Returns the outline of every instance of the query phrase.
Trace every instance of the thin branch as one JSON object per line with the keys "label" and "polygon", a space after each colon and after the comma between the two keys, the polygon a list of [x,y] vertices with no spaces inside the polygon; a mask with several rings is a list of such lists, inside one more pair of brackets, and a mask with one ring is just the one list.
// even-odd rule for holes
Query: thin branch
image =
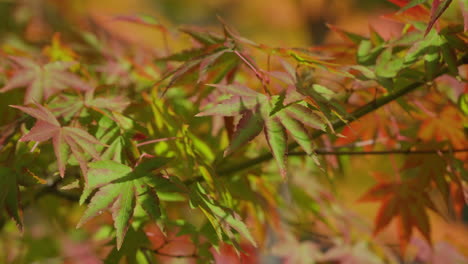
{"label": "thin branch", "polygon": [[[438,149],[416,150],[406,150],[398,149],[378,151],[343,151],[325,150],[319,149],[315,151],[317,155],[333,155],[337,156],[344,155],[382,155],[401,154],[405,155],[418,154],[425,154],[429,155],[434,154],[442,154],[451,153],[464,152],[468,152],[468,148],[463,149],[444,149],[442,150]],[[290,152],[287,156],[302,156],[307,155],[307,152]]]}
{"label": "thin branch", "polygon": [[[350,114],[352,118],[350,122],[354,121],[369,113],[370,113],[383,106],[414,90],[425,84],[420,82],[416,82],[407,86],[392,93],[383,96],[359,108]],[[246,161],[241,163],[219,168],[216,172],[221,175],[234,173],[248,168],[269,160],[273,158],[272,154],[268,152],[256,158],[252,159]],[[338,119],[331,123],[334,130],[340,129],[346,125],[346,123],[340,119]],[[316,130],[312,135],[312,139],[316,139],[326,133],[321,130]],[[295,142],[288,145],[288,150],[292,150],[299,146],[296,142]],[[222,161],[221,164],[230,164],[230,162]]]}
{"label": "thin branch", "polygon": [[24,203],[22,204],[22,208],[26,208],[30,206],[33,202],[37,201],[44,196],[48,195],[48,194],[56,196],[72,202],[76,202],[79,201],[79,196],[71,193],[63,192],[58,189],[58,186],[63,179],[61,178],[56,178],[54,181],[47,185],[41,188],[34,196],[32,200],[28,200]]}
{"label": "thin branch", "polygon": [[[351,118],[348,122],[352,122],[358,119],[403,96],[411,92],[424,85],[424,82],[414,82],[402,88],[380,97],[355,110],[354,112],[350,113]],[[256,158],[250,159],[246,161],[228,166],[222,166],[217,168],[216,171],[219,175],[225,175],[235,173],[272,159],[273,158],[272,154],[268,152],[263,154]],[[332,128],[335,130],[342,128],[347,124],[341,119],[337,119],[332,122]],[[312,139],[316,139],[326,133],[321,130],[316,130],[312,135]],[[467,64],[468,59],[468,55],[466,55],[458,61],[457,65]],[[447,73],[448,71],[447,67],[444,67],[435,77],[435,78]],[[292,150],[298,147],[298,143],[294,142],[288,145],[288,150]],[[232,164],[232,162],[227,161],[228,157],[220,161],[219,164]]]}

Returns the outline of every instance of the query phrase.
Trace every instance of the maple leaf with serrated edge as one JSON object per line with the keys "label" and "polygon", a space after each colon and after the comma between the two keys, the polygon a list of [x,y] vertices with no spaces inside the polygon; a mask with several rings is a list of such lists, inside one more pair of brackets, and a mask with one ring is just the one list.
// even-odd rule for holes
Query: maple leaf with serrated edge
{"label": "maple leaf with serrated edge", "polygon": [[[407,179],[412,181],[423,190],[428,188],[432,193],[431,197],[437,213],[446,219],[453,219],[454,215],[453,201],[451,198],[451,186],[452,184],[462,188],[462,184],[461,179],[454,174],[448,172],[447,168],[449,165],[446,159],[447,158],[440,155],[427,155],[416,154],[407,156],[401,170],[402,175]],[[414,150],[440,149],[444,148],[444,144],[427,142],[422,145],[416,146]],[[442,199],[437,199],[434,191],[440,192]]]}
{"label": "maple leaf with serrated edge", "polygon": [[417,185],[409,181],[404,181],[400,182],[383,182],[379,183],[373,187],[359,199],[362,201],[370,202],[377,201],[381,201],[381,205],[378,211],[375,221],[374,236],[382,230],[395,218],[398,220],[397,225],[400,247],[403,253],[412,237],[413,227],[419,230],[426,240],[431,244],[430,226],[429,217],[426,210],[428,208],[436,210],[428,195]]}
{"label": "maple leaf with serrated edge", "polygon": [[18,184],[17,183],[17,175],[12,169],[0,166],[0,186],[2,187],[2,191],[0,193],[0,208],[4,208],[7,212],[13,219],[16,223],[19,229],[21,230],[23,229],[22,218],[21,218],[19,202],[20,201]]}
{"label": "maple leaf with serrated edge", "polygon": [[443,13],[449,6],[451,4],[452,0],[434,0],[432,4],[431,11],[431,17],[425,32],[425,35],[427,35],[433,26]]}
{"label": "maple leaf with serrated edge", "polygon": [[191,205],[200,208],[205,215],[212,226],[216,234],[220,240],[223,240],[223,235],[226,234],[229,236],[229,234],[224,232],[228,231],[222,225],[223,223],[228,225],[235,230],[250,242],[253,246],[257,246],[256,242],[253,238],[248,228],[239,218],[233,211],[228,208],[222,206],[215,200],[209,198],[205,189],[197,182],[191,191],[190,196],[190,201]]}
{"label": "maple leaf with serrated edge", "polygon": [[[231,116],[242,115],[237,125],[230,144],[224,153],[225,156],[231,153],[241,146],[255,138],[263,130],[269,146],[278,165],[282,176],[286,177],[286,161],[285,157],[287,150],[287,131],[296,142],[310,155],[314,155],[314,145],[312,140],[304,125],[312,128],[325,130],[325,124],[324,117],[318,112],[312,110],[296,101],[291,101],[292,98],[296,100],[301,97],[293,90],[288,90],[281,95],[267,96],[257,92],[247,87],[237,84],[229,85],[211,85],[232,96],[228,99],[222,101],[218,104],[196,115],[199,116]],[[284,106],[284,102],[291,102]]]}
{"label": "maple leaf with serrated edge", "polygon": [[429,17],[429,10],[424,6],[417,2],[423,2],[419,0],[408,1],[406,0],[387,0],[402,8],[399,12],[389,14],[384,16],[384,17],[404,23],[412,23],[415,21],[421,21],[419,22],[426,21]]}
{"label": "maple leaf with serrated edge", "polygon": [[439,110],[436,116],[428,118],[426,115],[417,115],[416,118],[420,119],[422,122],[419,128],[418,137],[424,141],[429,142],[433,139],[440,141],[449,141],[454,148],[462,148],[467,146],[468,141],[463,131],[465,122],[468,122],[468,117],[451,105],[446,105],[443,109]]}
{"label": "maple leaf with serrated edge", "polygon": [[104,145],[86,131],[80,128],[67,126],[62,127],[51,111],[39,104],[35,104],[37,108],[13,105],[9,106],[16,108],[28,114],[37,119],[37,121],[30,131],[19,140],[22,141],[34,141],[41,142],[52,139],[54,151],[57,161],[59,172],[61,177],[64,177],[65,171],[65,165],[70,153],[74,156],[79,163],[82,171],[86,176],[87,169],[86,165],[88,159],[85,154],[89,154],[95,159],[100,159],[100,154],[95,150],[95,145]]}
{"label": "maple leaf with serrated edge", "polygon": [[160,217],[159,199],[156,191],[154,187],[157,185],[155,177],[152,172],[161,168],[169,162],[168,158],[157,157],[146,160],[142,162],[133,169],[126,165],[114,161],[106,160],[97,161],[89,163],[88,180],[80,199],[80,204],[83,204],[96,189],[97,191],[93,196],[84,214],[78,224],[79,227],[103,210],[110,209],[116,230],[117,248],[120,249],[134,211],[137,202],[149,216],[155,219]]}
{"label": "maple leaf with serrated edge", "polygon": [[[224,37],[220,36],[193,28],[184,28],[179,31],[187,34],[202,45],[202,47],[184,51],[159,59],[162,60],[168,60],[183,61],[184,63],[174,70],[166,74],[157,84],[160,83],[169,77],[171,78],[166,86],[166,90],[171,87],[177,84],[183,84],[184,80],[190,77],[197,76],[197,83],[205,82],[209,77],[212,82],[217,83],[221,81],[227,74],[236,69],[240,61],[243,61],[249,68],[253,70],[258,77],[263,79],[264,77],[260,70],[257,68],[252,60],[248,59],[248,55],[243,52],[241,47],[243,44],[258,47],[256,43],[240,36],[236,32],[230,28],[220,19],[220,21],[223,25],[224,33]],[[208,76],[210,72],[217,72],[212,76]]]}
{"label": "maple leaf with serrated edge", "polygon": [[227,39],[205,32],[191,28],[184,28],[180,31],[187,34],[203,45],[202,47],[184,51],[159,59],[160,60],[171,61],[172,60],[185,62],[184,63],[164,76],[158,83],[158,84],[170,77],[169,83],[166,86],[167,89],[177,84],[181,84],[186,79],[194,75],[197,76],[197,83],[199,83],[207,78],[207,73],[218,67],[214,67],[219,65],[220,76],[215,76],[215,82],[219,82],[222,77],[231,70],[234,69],[238,62],[238,58],[233,53],[234,42],[231,38],[230,42]]}
{"label": "maple leaf with serrated edge", "polygon": [[114,96],[101,96],[99,95],[95,96],[95,89],[87,91],[84,96],[80,96],[72,94],[60,94],[55,97],[51,99],[48,105],[50,107],[51,111],[67,120],[73,117],[81,112],[85,108],[90,108],[100,112],[105,109],[114,112],[120,113],[124,111],[130,103],[128,99],[124,96],[120,95]]}
{"label": "maple leaf with serrated edge", "polygon": [[70,88],[81,91],[91,90],[92,87],[76,75],[66,70],[76,63],[70,62],[65,62],[61,61],[51,62],[43,65],[39,64],[32,60],[27,58],[10,56],[9,58],[21,67],[7,83],[0,90],[1,93],[17,88],[26,87],[26,91],[24,99],[24,103],[27,104],[35,102],[40,102],[44,99],[46,99],[60,91]]}

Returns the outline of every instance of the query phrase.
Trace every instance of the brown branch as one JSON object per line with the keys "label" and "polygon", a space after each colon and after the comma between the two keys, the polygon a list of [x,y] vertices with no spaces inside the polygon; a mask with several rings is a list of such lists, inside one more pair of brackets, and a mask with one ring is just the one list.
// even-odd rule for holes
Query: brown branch
{"label": "brown branch", "polygon": [[[428,155],[435,154],[445,154],[449,153],[468,152],[468,148],[463,149],[444,149],[442,150],[438,149],[416,150],[409,150],[395,149],[391,150],[373,151],[338,151],[323,149],[319,149],[315,151],[317,155],[333,155],[337,156],[346,155],[390,155],[394,154],[399,155],[424,154]],[[298,156],[309,155],[304,152],[290,152],[287,156]]]}
{"label": "brown branch", "polygon": [[34,202],[49,194],[57,197],[62,198],[71,202],[78,202],[79,200],[79,196],[71,193],[61,191],[58,189],[59,185],[63,179],[61,178],[56,178],[53,182],[48,184],[37,191],[33,197],[33,199],[29,200],[22,204],[23,209],[28,207]]}

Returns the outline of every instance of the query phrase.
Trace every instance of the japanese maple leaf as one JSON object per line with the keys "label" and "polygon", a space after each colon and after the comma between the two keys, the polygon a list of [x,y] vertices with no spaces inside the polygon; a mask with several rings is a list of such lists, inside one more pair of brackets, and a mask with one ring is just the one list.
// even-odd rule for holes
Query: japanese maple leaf
{"label": "japanese maple leaf", "polygon": [[185,28],[180,30],[187,34],[199,43],[202,47],[180,52],[161,59],[171,61],[180,61],[184,63],[174,70],[165,75],[160,82],[171,76],[171,78],[166,88],[167,89],[177,84],[183,84],[188,78],[192,84],[194,79],[197,79],[197,83],[203,82],[209,79],[216,84],[229,73],[235,70],[242,60],[256,75],[258,78],[262,79],[265,77],[254,63],[242,49],[242,44],[258,47],[258,44],[251,41],[240,36],[230,28],[222,21],[224,32],[224,37],[220,36],[193,28]]}
{"label": "japanese maple leaf", "polygon": [[405,23],[413,21],[426,21],[427,18],[429,18],[429,11],[424,6],[419,4],[426,1],[419,1],[399,0],[387,0],[402,8],[399,12],[387,15],[385,17],[398,21]]}
{"label": "japanese maple leaf", "polygon": [[353,245],[349,244],[339,241],[335,246],[327,251],[320,260],[323,261],[340,264],[375,264],[386,263],[380,259],[376,253],[372,252],[368,244],[364,241],[360,241]]}
{"label": "japanese maple leaf", "polygon": [[76,127],[72,127],[68,126],[62,127],[53,114],[48,109],[41,105],[36,104],[37,108],[13,105],[10,106],[20,110],[32,116],[37,119],[37,121],[30,131],[19,140],[22,141],[34,141],[41,142],[52,139],[54,151],[57,161],[59,172],[62,178],[64,177],[65,171],[65,166],[70,153],[74,156],[79,163],[84,175],[86,175],[87,169],[86,164],[88,159],[85,154],[89,154],[95,159],[100,159],[100,154],[96,151],[95,146],[97,144],[104,145],[95,138],[84,130]]}
{"label": "japanese maple leaf", "polygon": [[[358,120],[346,126],[341,133],[346,137],[336,139],[335,144],[340,145],[352,144],[359,141],[366,142],[382,142],[389,148],[393,147],[399,142],[394,139],[398,137],[399,129],[395,120],[389,120],[381,111],[376,111],[375,113],[365,116]],[[364,149],[369,150],[373,149],[376,145],[372,144],[364,147]]]}
{"label": "japanese maple leaf", "polygon": [[70,88],[82,91],[90,90],[92,87],[76,75],[66,70],[76,63],[70,62],[57,61],[41,65],[30,59],[22,57],[14,57],[12,56],[9,58],[21,67],[0,91],[1,92],[5,92],[17,88],[26,87],[26,92],[24,100],[24,104],[28,104],[34,102],[39,102],[62,90]]}
{"label": "japanese maple leaf", "polygon": [[293,97],[297,98],[301,96],[303,100],[311,105],[326,117],[325,121],[329,124],[331,130],[334,130],[329,121],[330,120],[338,118],[346,122],[345,118],[350,116],[335,98],[339,95],[325,86],[316,83],[316,78],[313,77],[313,71],[311,67],[301,66],[295,69],[290,65],[284,61],[282,62],[285,72],[274,72],[270,74],[288,84],[288,90],[294,90],[296,95]]}
{"label": "japanese maple leaf", "polygon": [[[292,89],[281,95],[267,96],[241,85],[233,84],[231,85],[212,85],[232,96],[232,97],[221,102],[217,105],[196,115],[199,116],[233,116],[240,115],[242,116],[238,123],[229,146],[224,153],[225,156],[229,154],[241,146],[253,139],[263,130],[267,141],[274,157],[279,167],[282,176],[286,177],[286,162],[285,157],[287,150],[287,131],[310,156],[314,153],[314,144],[312,139],[303,125],[313,128],[325,130],[325,118],[319,111],[314,111],[303,105],[298,103],[302,97]],[[290,104],[283,105],[286,102]]]}
{"label": "japanese maple leaf", "polygon": [[431,243],[429,216],[426,211],[426,207],[434,209],[434,206],[426,193],[417,185],[412,184],[407,180],[402,182],[382,182],[371,188],[367,193],[362,196],[361,201],[381,201],[381,205],[375,220],[375,225],[374,234],[378,233],[390,223],[395,217],[398,221],[398,231],[401,249],[404,252],[412,236],[413,228],[417,228],[427,241]]}
{"label": "japanese maple leaf", "polygon": [[281,258],[284,264],[314,264],[319,262],[323,258],[323,254],[320,249],[318,244],[311,241],[299,241],[293,234],[289,233],[285,233],[283,237],[272,247],[272,254]]}
{"label": "japanese maple leaf", "polygon": [[431,11],[431,17],[425,32],[425,35],[427,35],[433,26],[436,22],[449,6],[451,4],[452,0],[434,0],[432,4]]}
{"label": "japanese maple leaf", "polygon": [[454,107],[450,105],[448,105],[439,112],[436,117],[431,117],[429,118],[425,115],[417,116],[417,118],[422,120],[418,133],[418,137],[427,142],[432,141],[430,140],[434,139],[438,141],[442,141],[446,140],[450,141],[454,148],[462,148],[468,145],[468,141],[464,133],[464,124],[468,122],[468,118],[459,111]]}
{"label": "japanese maple leaf", "polygon": [[95,96],[95,92],[94,89],[86,92],[84,96],[79,96],[68,94],[61,94],[55,97],[49,102],[49,106],[53,112],[60,116],[64,116],[65,120],[69,119],[74,116],[85,108],[91,108],[97,111],[103,110],[104,109],[117,112],[119,113],[123,112],[130,103],[127,98],[121,95],[113,96]]}
{"label": "japanese maple leaf", "polygon": [[337,117],[345,122],[345,118],[349,118],[349,115],[343,107],[338,102],[334,97],[336,97],[336,93],[324,86],[315,83],[315,79],[313,76],[313,71],[308,67],[298,67],[294,79],[296,91],[301,94],[307,96],[306,101],[313,105],[318,109],[329,119]]}
{"label": "japanese maple leaf", "polygon": [[468,259],[464,256],[451,245],[443,241],[438,242],[433,246],[429,245],[424,241],[416,237],[412,239],[411,243],[417,250],[417,254],[416,259],[421,263],[441,264],[450,263],[457,264],[468,263]]}
{"label": "japanese maple leaf", "polygon": [[87,209],[78,224],[78,227],[82,225],[103,210],[110,209],[116,230],[117,248],[120,249],[134,211],[136,204],[139,204],[151,218],[155,219],[160,216],[159,199],[156,192],[157,180],[151,172],[161,168],[170,160],[166,158],[151,158],[141,163],[134,168],[128,166],[114,161],[106,160],[96,161],[89,164],[88,180],[79,202],[83,204],[94,191],[97,190],[90,202]]}

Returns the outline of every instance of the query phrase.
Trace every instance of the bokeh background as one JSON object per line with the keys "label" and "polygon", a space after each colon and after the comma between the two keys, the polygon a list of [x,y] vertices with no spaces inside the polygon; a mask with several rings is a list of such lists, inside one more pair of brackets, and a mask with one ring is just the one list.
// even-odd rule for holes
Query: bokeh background
{"label": "bokeh background", "polygon": [[[217,16],[221,17],[245,36],[258,42],[273,45],[301,46],[311,44],[322,44],[332,40],[337,37],[329,34],[327,24],[333,24],[348,30],[359,32],[367,32],[369,20],[372,24],[387,24],[391,27],[392,22],[378,17],[397,8],[386,0],[255,0],[102,0],[98,1],[88,0],[0,0],[0,30],[8,31],[12,25],[10,18],[26,21],[34,17],[27,29],[31,40],[44,40],[50,38],[51,30],[42,20],[54,20],[54,14],[64,14],[67,20],[74,23],[91,18],[110,29],[127,38],[147,44],[151,44],[158,41],[150,36],[143,29],[120,23],[115,23],[112,19],[113,15],[145,14],[154,16],[161,20],[165,25],[179,26],[188,24],[206,27],[214,27],[219,24]],[[10,8],[19,4],[25,7],[13,10]]]}
{"label": "bokeh background", "polygon": [[[124,15],[143,14],[155,17],[175,35],[177,27],[185,25],[197,26],[220,30],[218,16],[246,37],[258,43],[264,43],[270,46],[296,46],[329,45],[340,41],[339,36],[329,29],[328,24],[334,25],[346,30],[367,36],[371,24],[385,39],[400,33],[400,26],[382,16],[398,8],[386,0],[0,0],[0,38],[8,38],[7,43],[22,45],[12,36],[19,32],[24,33],[26,40],[32,43],[49,43],[55,31],[69,32],[69,27],[77,25],[102,28],[115,35],[137,45],[150,49],[160,49],[164,46],[160,33],[142,26],[114,20],[115,15]],[[5,235],[0,236],[0,250],[15,252],[24,248],[33,249],[24,256],[24,264],[37,259],[47,260],[47,263],[61,263],[62,258],[55,258],[60,255],[88,257],[87,263],[99,263],[93,251],[93,246],[85,238],[89,235],[80,230],[74,230],[74,225],[79,219],[82,213],[82,208],[75,207],[69,208],[61,206],[63,202],[51,197],[45,197],[33,208],[26,212],[26,232],[20,240],[9,240],[13,236]],[[377,206],[372,204],[359,204],[355,201],[375,182],[368,172],[374,170],[382,170],[382,161],[375,157],[359,157],[359,159],[350,158],[337,184],[338,194],[343,202],[364,217],[368,223],[372,222]],[[435,241],[449,239],[460,251],[468,253],[468,246],[466,240],[468,232],[465,226],[449,226],[441,219],[433,218]],[[172,51],[184,48],[176,41],[168,41]],[[16,235],[15,227],[11,223],[1,232],[9,232]],[[382,236],[394,236],[386,232]],[[41,213],[42,209],[50,212]],[[389,227],[390,233],[395,229]]]}

